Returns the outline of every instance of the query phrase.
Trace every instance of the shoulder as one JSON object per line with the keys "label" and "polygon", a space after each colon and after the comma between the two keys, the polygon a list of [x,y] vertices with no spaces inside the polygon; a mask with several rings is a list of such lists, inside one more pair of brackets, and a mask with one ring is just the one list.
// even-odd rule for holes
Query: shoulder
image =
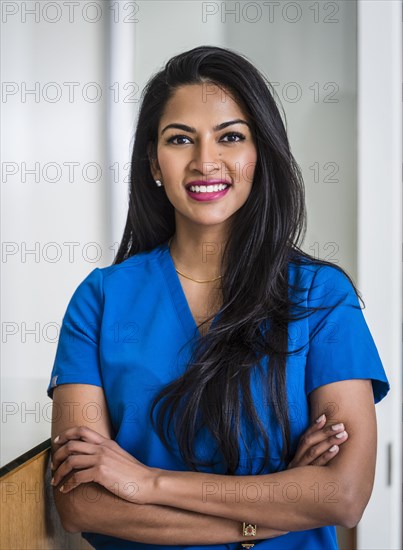
{"label": "shoulder", "polygon": [[104,279],[121,275],[126,272],[135,270],[140,271],[148,268],[150,263],[155,263],[158,259],[162,251],[162,246],[158,245],[152,249],[140,252],[131,256],[118,264],[114,264],[98,269]]}
{"label": "shoulder", "polygon": [[347,271],[347,270],[335,264],[319,261],[299,256],[290,261],[289,267],[289,280],[291,285],[301,287],[305,290],[307,298],[313,300],[321,298],[342,297],[352,296],[353,298],[357,296],[352,278]]}
{"label": "shoulder", "polygon": [[96,280],[98,279],[105,283],[111,281],[115,281],[124,280],[134,272],[140,273],[151,270],[156,269],[155,265],[162,251],[160,244],[152,249],[140,252],[131,256],[118,264],[112,264],[108,266],[95,268],[87,275],[86,279],[92,280]]}
{"label": "shoulder", "polygon": [[158,269],[158,258],[161,253],[161,245],[150,250],[141,252],[133,255],[118,264],[114,264],[104,267],[97,267],[90,271],[78,285],[74,294],[76,298],[96,299],[98,301],[102,300],[106,292],[109,294],[117,292],[118,294],[141,285],[148,279],[149,280]]}

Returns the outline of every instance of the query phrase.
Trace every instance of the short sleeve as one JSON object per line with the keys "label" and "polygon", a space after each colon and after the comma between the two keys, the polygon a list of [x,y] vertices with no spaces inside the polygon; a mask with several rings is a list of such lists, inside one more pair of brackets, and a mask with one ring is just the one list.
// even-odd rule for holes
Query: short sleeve
{"label": "short sleeve", "polygon": [[319,386],[338,381],[350,379],[371,379],[375,404],[384,398],[391,388],[376,346],[365,319],[357,296],[352,285],[346,275],[336,267],[330,266],[320,266],[315,275],[308,296],[308,306],[314,307],[337,306],[333,309],[327,309],[319,310],[308,317],[310,340],[306,366],[305,390],[307,395]]}
{"label": "short sleeve", "polygon": [[99,268],[95,268],[77,287],[70,300],[63,318],[53,366],[47,391],[48,397],[53,398],[53,389],[57,386],[67,383],[82,383],[102,386],[102,382],[99,355],[99,338],[103,306],[102,273]]}

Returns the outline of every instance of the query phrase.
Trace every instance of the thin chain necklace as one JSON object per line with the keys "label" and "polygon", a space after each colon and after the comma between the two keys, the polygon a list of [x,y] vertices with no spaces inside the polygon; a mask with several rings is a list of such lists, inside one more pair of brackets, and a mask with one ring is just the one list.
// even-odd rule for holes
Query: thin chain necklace
{"label": "thin chain necklace", "polygon": [[[212,279],[206,280],[198,280],[186,275],[179,270],[175,267],[175,270],[181,275],[186,278],[198,283],[204,283],[216,281],[222,277],[222,275],[219,276]],[[172,238],[173,237],[171,237],[168,242],[169,251],[171,251],[170,246]]]}

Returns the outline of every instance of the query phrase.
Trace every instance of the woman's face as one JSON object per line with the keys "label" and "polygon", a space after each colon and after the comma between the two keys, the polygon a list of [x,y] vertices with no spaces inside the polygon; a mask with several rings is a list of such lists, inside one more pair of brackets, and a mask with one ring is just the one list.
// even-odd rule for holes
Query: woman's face
{"label": "woman's face", "polygon": [[[176,210],[176,221],[185,220],[206,226],[219,224],[227,221],[245,202],[251,191],[257,156],[256,148],[245,112],[229,95],[214,84],[185,85],[179,88],[167,104],[159,125],[158,132],[157,162],[151,163],[153,178],[161,180],[168,198]],[[197,180],[208,186],[211,180],[222,180],[232,184],[223,191],[219,188],[212,193],[188,192],[185,186]],[[219,129],[214,127],[238,120]]]}

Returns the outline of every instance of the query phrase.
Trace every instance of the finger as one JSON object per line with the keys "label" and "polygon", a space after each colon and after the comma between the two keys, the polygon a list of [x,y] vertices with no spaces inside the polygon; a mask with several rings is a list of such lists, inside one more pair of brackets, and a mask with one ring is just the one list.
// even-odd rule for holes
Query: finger
{"label": "finger", "polygon": [[[306,453],[314,446],[327,438],[323,431],[320,427],[316,427],[312,425],[312,426],[305,431],[299,439],[297,448],[296,452],[292,461],[294,465],[301,466],[306,464]],[[301,463],[304,459],[305,463]]]}
{"label": "finger", "polygon": [[323,424],[319,430],[308,430],[304,433],[311,433],[316,439],[321,440],[325,439],[330,436],[332,436],[343,431],[344,431],[345,427],[343,423],[338,423],[336,424],[331,424],[327,425]]}
{"label": "finger", "polygon": [[94,466],[89,468],[75,471],[68,480],[59,487],[59,491],[63,493],[69,492],[81,484],[93,482],[97,483],[109,491],[123,499],[136,503],[142,504],[141,499],[135,498],[140,492],[140,485],[135,481],[128,481],[119,483],[118,479],[111,484],[110,482],[106,483],[102,475],[98,466]]}
{"label": "finger", "polygon": [[[293,464],[297,464],[303,456],[309,446],[314,444],[324,439],[325,437],[321,431],[326,423],[326,415],[322,414],[319,418],[312,422],[311,424],[300,438],[296,452],[294,457],[292,461]],[[316,433],[321,434],[321,435],[314,437],[312,436]]]}
{"label": "finger", "polygon": [[319,457],[311,463],[311,465],[322,466],[324,466],[334,458],[338,453],[340,448],[339,445],[331,445],[333,446],[326,451]]}
{"label": "finger", "polygon": [[323,413],[320,417],[315,420],[312,424],[313,427],[322,427],[326,422],[326,415],[324,414]]}
{"label": "finger", "polygon": [[[316,465],[321,456],[329,452],[329,449],[336,445],[338,446],[345,442],[348,438],[347,432],[342,432],[343,437],[339,438],[338,439],[337,435],[332,436],[325,441],[311,447],[310,447],[302,458],[299,465]],[[328,459],[332,458],[332,456],[327,454]]]}
{"label": "finger", "polygon": [[60,492],[65,493],[69,492],[83,483],[95,482],[97,477],[96,470],[97,467],[90,467],[74,472],[68,480],[64,480],[59,489]]}
{"label": "finger", "polygon": [[69,455],[64,461],[57,469],[54,473],[53,477],[51,481],[51,485],[55,486],[59,485],[72,470],[77,469],[84,469],[89,468],[94,466],[96,458],[95,455],[77,455]]}
{"label": "finger", "polygon": [[80,439],[90,443],[99,444],[108,439],[103,436],[94,430],[86,426],[74,426],[62,432],[54,438],[53,443],[57,445],[61,445],[72,439]]}
{"label": "finger", "polygon": [[304,433],[314,433],[318,431],[324,427],[326,423],[326,415],[322,414],[318,419],[314,420]]}
{"label": "finger", "polygon": [[63,461],[65,461],[68,456],[72,454],[93,454],[97,451],[97,446],[80,440],[69,440],[54,452],[52,458],[52,462],[53,470],[57,469]]}
{"label": "finger", "polygon": [[[297,450],[293,461],[299,466],[309,464],[314,457],[311,449],[316,445],[327,440],[336,434],[340,433],[344,430],[344,426],[342,423],[335,425],[330,425],[326,427],[322,427],[320,422],[318,427],[311,425],[300,438]],[[306,453],[308,453],[309,462],[306,462]],[[299,463],[304,459],[304,464]],[[339,443],[336,438],[336,443]]]}

